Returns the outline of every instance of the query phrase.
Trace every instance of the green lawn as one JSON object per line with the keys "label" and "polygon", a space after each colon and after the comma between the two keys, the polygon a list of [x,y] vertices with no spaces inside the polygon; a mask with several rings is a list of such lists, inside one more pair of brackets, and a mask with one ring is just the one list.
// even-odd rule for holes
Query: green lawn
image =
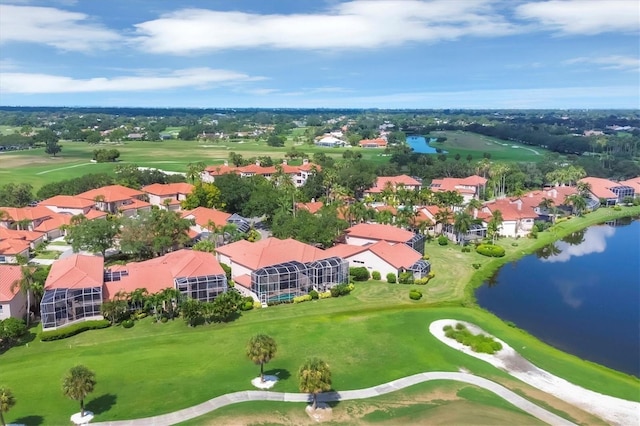
{"label": "green lawn", "polygon": [[58,259],[61,253],[61,252],[53,250],[49,251],[50,250],[46,250],[41,252],[34,257],[37,259]]}
{"label": "green lawn", "polygon": [[[344,401],[330,404],[332,411],[331,424],[399,424],[453,424],[536,425],[544,423],[520,410],[496,395],[481,388],[456,382],[434,381],[418,384],[406,389],[382,396],[359,401]],[[305,403],[299,403],[261,402],[242,403],[222,408],[204,416],[179,424],[183,426],[210,424],[244,424],[311,425],[316,423],[304,412]]]}
{"label": "green lawn", "polygon": [[443,143],[439,143],[435,142],[431,144],[434,148],[440,148],[448,152],[449,157],[459,153],[464,160],[468,154],[471,154],[475,160],[481,159],[484,152],[491,153],[491,161],[520,162],[537,162],[542,160],[547,150],[536,146],[530,146],[508,141],[497,139],[475,133],[462,131],[437,131],[432,133],[428,136],[435,137],[445,136],[448,139]]}

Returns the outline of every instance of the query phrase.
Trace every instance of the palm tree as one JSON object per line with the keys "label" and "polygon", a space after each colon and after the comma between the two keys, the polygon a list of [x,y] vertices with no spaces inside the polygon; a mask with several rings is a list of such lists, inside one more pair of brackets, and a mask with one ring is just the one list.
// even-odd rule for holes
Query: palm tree
{"label": "palm tree", "polygon": [[498,232],[503,222],[503,218],[502,214],[500,210],[496,210],[492,212],[492,216],[488,224],[488,231],[492,237],[492,241],[495,245],[495,240],[498,235]]}
{"label": "palm tree", "polygon": [[274,358],[277,351],[277,346],[275,340],[270,336],[263,334],[258,334],[250,339],[247,345],[246,353],[250,360],[256,364],[260,364],[260,374],[261,382],[264,382],[264,371],[263,369],[264,365]]}
{"label": "palm tree", "polygon": [[564,203],[572,206],[572,212],[581,217],[583,211],[587,208],[587,203],[585,199],[582,195],[578,194],[573,194],[565,197]]}
{"label": "palm tree", "polygon": [[3,414],[7,412],[16,404],[16,400],[12,392],[9,388],[4,387],[0,387],[0,423],[2,426],[6,426]]}
{"label": "palm tree", "polygon": [[63,377],[62,390],[63,394],[71,399],[80,401],[81,412],[80,413],[83,418],[85,414],[84,407],[84,400],[89,393],[93,392],[96,382],[95,373],[82,365],[77,365],[79,366],[72,367],[64,378]]}
{"label": "palm tree", "polygon": [[312,408],[314,411],[317,407],[317,394],[331,389],[331,372],[328,364],[324,361],[316,357],[313,357],[306,360],[299,370],[299,391],[312,394],[313,400]]}
{"label": "palm tree", "polygon": [[191,181],[192,184],[195,183],[196,179],[199,179],[202,173],[206,167],[206,164],[202,162],[198,162],[196,163],[189,163],[187,166],[187,171],[186,175],[187,179]]}
{"label": "palm tree", "polygon": [[456,231],[457,235],[458,242],[462,245],[464,240],[464,236],[470,229],[473,222],[473,217],[468,213],[464,211],[460,211],[455,214],[454,221],[454,230]]}
{"label": "palm tree", "polygon": [[440,209],[434,216],[435,225],[439,224],[441,225],[440,230],[440,236],[443,232],[445,223],[446,224],[448,224],[452,217],[452,212],[448,209]]}
{"label": "palm tree", "polygon": [[380,223],[381,224],[390,224],[392,223],[394,218],[393,213],[389,210],[382,210],[376,213],[376,222]]}
{"label": "palm tree", "polygon": [[548,214],[551,218],[551,222],[553,223],[555,218],[554,211],[555,213],[555,204],[553,200],[548,198],[543,198],[539,204],[538,203],[538,207],[552,214]]}
{"label": "palm tree", "polygon": [[468,203],[466,207],[467,212],[475,217],[477,216],[477,211],[482,208],[483,205],[481,201],[475,198],[472,198]]}
{"label": "palm tree", "polygon": [[588,197],[591,190],[591,184],[587,182],[581,181],[579,182],[578,182],[576,187],[579,194],[584,197]]}
{"label": "palm tree", "polygon": [[35,282],[35,271],[33,268],[23,265],[21,268],[21,278],[13,282],[11,286],[11,291],[13,292],[17,289],[26,296],[26,324],[27,328],[29,327],[31,307],[31,296]]}

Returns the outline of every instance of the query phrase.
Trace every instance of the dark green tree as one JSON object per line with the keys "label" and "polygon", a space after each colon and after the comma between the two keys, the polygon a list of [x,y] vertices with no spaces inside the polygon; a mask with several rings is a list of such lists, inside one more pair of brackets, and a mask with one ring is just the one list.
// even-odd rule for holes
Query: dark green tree
{"label": "dark green tree", "polygon": [[275,357],[277,350],[277,346],[275,340],[270,336],[263,334],[259,334],[252,337],[247,344],[246,353],[251,361],[260,366],[260,373],[261,381],[264,382],[264,364],[265,364]]}
{"label": "dark green tree", "polygon": [[62,388],[63,394],[69,398],[75,400],[80,401],[81,412],[81,417],[85,416],[84,400],[88,394],[94,391],[96,383],[95,373],[82,365],[77,365],[79,366],[72,367],[63,379]]}

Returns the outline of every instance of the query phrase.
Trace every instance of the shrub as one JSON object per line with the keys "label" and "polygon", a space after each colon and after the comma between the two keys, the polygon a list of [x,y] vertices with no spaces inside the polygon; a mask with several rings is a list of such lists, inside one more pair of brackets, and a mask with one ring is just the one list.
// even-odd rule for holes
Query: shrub
{"label": "shrub", "polygon": [[352,276],[354,281],[366,281],[369,279],[370,275],[368,269],[365,267],[353,267],[349,268],[349,275]]}
{"label": "shrub", "polygon": [[429,281],[429,276],[417,279],[414,280],[414,284],[417,285],[426,285]]}
{"label": "shrub", "polygon": [[40,341],[51,341],[58,340],[73,336],[85,331],[89,330],[107,328],[112,324],[107,320],[92,320],[70,325],[57,330],[47,331],[43,331],[40,335]]}
{"label": "shrub", "polygon": [[414,277],[412,272],[401,272],[399,275],[398,279],[398,283],[403,284],[412,284],[414,280]]}
{"label": "shrub", "polygon": [[431,257],[427,254],[424,254],[423,256],[423,260],[429,260],[430,258]]}
{"label": "shrub", "polygon": [[415,289],[411,289],[413,290],[410,290],[409,295],[410,299],[414,300],[418,300],[421,299],[422,295],[422,294],[419,290]]}
{"label": "shrub", "polygon": [[618,205],[616,205],[612,208],[616,211],[621,211],[622,209],[622,207]]}
{"label": "shrub", "polygon": [[467,246],[463,246],[461,250],[463,253],[467,253],[471,252],[471,248]]}
{"label": "shrub", "polygon": [[253,300],[244,300],[240,305],[240,310],[243,311],[248,311],[253,309],[254,307],[254,305]]}
{"label": "shrub", "polygon": [[481,265],[480,263],[474,263],[473,262],[472,267],[477,270],[478,269],[482,266]]}
{"label": "shrub", "polygon": [[331,298],[332,297],[339,297],[345,295],[347,295],[356,287],[352,284],[338,284],[330,289]]}
{"label": "shrub", "polygon": [[326,291],[326,292],[319,293],[319,299],[324,299],[332,297],[332,295],[330,291]]}
{"label": "shrub", "polygon": [[254,309],[261,309],[262,307],[262,306],[261,302],[255,301],[254,300],[253,305]]}
{"label": "shrub", "polygon": [[493,354],[502,349],[502,344],[496,341],[491,337],[481,334],[475,335],[468,330],[465,325],[461,323],[457,323],[455,329],[449,325],[448,325],[443,328],[446,337],[454,339],[460,343],[470,347],[475,352]]}
{"label": "shrub", "polygon": [[381,279],[381,275],[379,271],[373,271],[371,274],[372,279],[376,280],[380,280]]}
{"label": "shrub", "polygon": [[396,283],[396,275],[392,273],[388,273],[386,276],[387,282],[390,283]]}
{"label": "shrub", "polygon": [[443,246],[448,245],[448,241],[449,242],[447,237],[443,235],[440,235],[437,240],[439,245]]}
{"label": "shrub", "polygon": [[530,234],[528,236],[533,239],[537,239],[538,235],[538,229],[535,225],[531,230]]}
{"label": "shrub", "polygon": [[128,329],[128,328],[132,328],[134,325],[135,324],[133,320],[129,319],[122,321],[122,327]]}
{"label": "shrub", "polygon": [[312,290],[309,292],[309,296],[310,296],[312,300],[315,300],[319,298],[319,294],[316,290]]}
{"label": "shrub", "polygon": [[160,321],[163,323],[167,323],[168,321],[168,317],[164,316],[162,316]]}
{"label": "shrub", "polygon": [[25,323],[23,320],[11,317],[10,317],[0,321],[0,348],[5,344],[10,345],[19,341],[20,338],[27,332],[27,328]]}
{"label": "shrub", "polygon": [[503,257],[505,254],[505,249],[499,246],[495,245],[484,244],[480,244],[476,249],[477,253],[485,256],[492,257]]}
{"label": "shrub", "polygon": [[303,302],[312,300],[312,299],[311,295],[307,294],[308,295],[298,296],[293,298],[293,302],[294,304],[301,303]]}
{"label": "shrub", "polygon": [[430,271],[427,276],[431,279],[435,277],[435,272],[431,271]]}
{"label": "shrub", "polygon": [[513,247],[517,247],[518,245],[518,243],[515,243],[515,242],[511,244]]}

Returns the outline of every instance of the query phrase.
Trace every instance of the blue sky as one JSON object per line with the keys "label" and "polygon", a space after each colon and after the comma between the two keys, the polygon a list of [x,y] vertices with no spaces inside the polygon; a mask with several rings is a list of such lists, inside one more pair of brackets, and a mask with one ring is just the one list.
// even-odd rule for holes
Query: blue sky
{"label": "blue sky", "polygon": [[461,108],[640,108],[640,2],[633,0],[377,0],[347,1],[329,0],[207,0],[165,1],[143,0],[0,0],[0,105],[45,106],[242,107]]}

